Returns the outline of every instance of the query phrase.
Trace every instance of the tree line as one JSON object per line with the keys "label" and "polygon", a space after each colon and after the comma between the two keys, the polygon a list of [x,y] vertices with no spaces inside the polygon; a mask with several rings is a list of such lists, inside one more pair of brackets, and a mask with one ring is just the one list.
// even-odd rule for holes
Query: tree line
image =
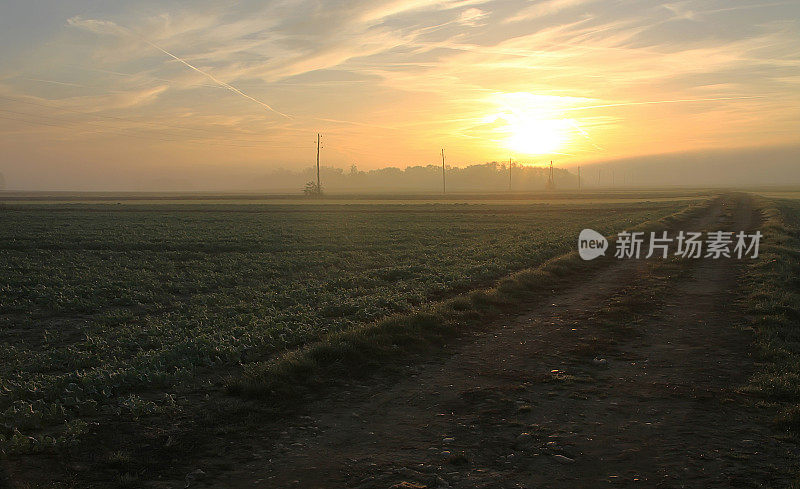
{"label": "tree line", "polygon": [[[353,164],[349,170],[324,166],[320,169],[322,190],[327,192],[336,191],[407,191],[442,192],[442,170],[440,165],[409,166],[404,169],[388,167],[363,171]],[[463,167],[448,167],[446,171],[447,191],[524,191],[545,190],[550,169],[542,167],[524,166],[514,164],[509,175],[509,167],[507,163],[491,162]],[[266,176],[265,181],[271,189],[296,189],[301,190],[316,182],[316,167],[310,167],[298,171],[286,170],[277,170]],[[554,182],[556,188],[576,188],[578,183],[577,176],[563,169],[554,168]]]}

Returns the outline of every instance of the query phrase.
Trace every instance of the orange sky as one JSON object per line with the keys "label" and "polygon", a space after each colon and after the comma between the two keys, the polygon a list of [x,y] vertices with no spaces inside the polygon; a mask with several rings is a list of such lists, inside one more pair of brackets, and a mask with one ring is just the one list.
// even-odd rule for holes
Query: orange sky
{"label": "orange sky", "polygon": [[341,167],[357,164],[361,169],[437,162],[439,148],[446,147],[449,162],[456,165],[512,158],[529,165],[554,159],[561,165],[689,150],[800,143],[800,40],[797,2],[692,1],[687,2],[560,0],[529,1],[415,0],[324,2],[191,2],[91,1],[49,2],[50,8],[24,3],[0,7],[0,126],[1,172],[20,188],[98,187],[125,188],[127,182],[186,181],[186,174],[250,173],[273,167],[300,168],[314,162],[316,132],[324,133],[323,163]]}

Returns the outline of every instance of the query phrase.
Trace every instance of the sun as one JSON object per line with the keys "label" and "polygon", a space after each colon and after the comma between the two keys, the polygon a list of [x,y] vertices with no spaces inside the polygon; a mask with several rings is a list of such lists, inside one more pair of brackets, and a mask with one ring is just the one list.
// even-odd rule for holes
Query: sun
{"label": "sun", "polygon": [[538,95],[524,92],[494,94],[490,100],[497,110],[485,118],[484,122],[491,124],[494,130],[496,143],[506,149],[518,154],[531,155],[540,155],[558,153],[568,147],[575,129],[575,120],[562,117],[561,110],[572,103],[575,99],[568,97]]}
{"label": "sun", "polygon": [[545,119],[520,117],[516,120],[508,120],[507,130],[508,134],[504,142],[506,148],[516,153],[531,155],[547,154],[556,153],[563,149],[567,142],[570,128],[568,121],[561,119]]}

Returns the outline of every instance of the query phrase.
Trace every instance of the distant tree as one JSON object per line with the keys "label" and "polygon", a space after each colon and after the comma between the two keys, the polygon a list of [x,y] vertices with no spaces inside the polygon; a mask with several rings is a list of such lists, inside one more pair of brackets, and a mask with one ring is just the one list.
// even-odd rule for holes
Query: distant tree
{"label": "distant tree", "polygon": [[[441,163],[437,165],[416,165],[400,168],[390,166],[369,170],[359,170],[354,164],[347,169],[321,166],[321,181],[326,183],[323,188],[318,189],[316,185],[316,167],[307,167],[298,171],[284,170],[276,170],[266,175],[262,181],[265,187],[283,190],[296,189],[310,197],[322,195],[328,192],[389,191],[436,192],[441,190]],[[507,191],[509,182],[508,161],[477,164],[460,167],[449,167],[447,171],[448,189],[455,191],[485,192]],[[544,190],[548,183],[550,171],[549,166],[535,165],[528,166],[515,161],[513,172],[514,191],[531,191]],[[558,188],[574,188],[577,184],[577,176],[562,168],[553,167],[553,179]]]}
{"label": "distant tree", "polygon": [[303,193],[308,196],[320,196],[322,193],[321,187],[312,181],[308,181],[304,186]]}

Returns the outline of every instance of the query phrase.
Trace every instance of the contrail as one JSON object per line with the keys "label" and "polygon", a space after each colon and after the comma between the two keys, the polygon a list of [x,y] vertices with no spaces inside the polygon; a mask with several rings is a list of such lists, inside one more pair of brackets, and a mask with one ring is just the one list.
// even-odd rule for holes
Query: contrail
{"label": "contrail", "polygon": [[270,105],[255,98],[243,92],[237,88],[215,77],[211,74],[200,69],[181,58],[173,54],[150,41],[140,36],[136,36],[151,46],[193,70],[205,76],[221,86],[250,100],[279,115],[286,118],[291,119],[292,117],[275,109]]}
{"label": "contrail", "polygon": [[[111,27],[117,31],[121,31],[146,43],[166,55],[208,78],[220,86],[260,105],[264,108],[285,118],[292,119],[291,116],[277,110],[268,104],[249,95],[237,88],[217,78],[211,74],[193,65],[184,59],[168,51],[128,28],[112,22],[98,21],[90,21],[94,24],[96,24],[106,28]],[[70,19],[70,23],[81,25],[77,20]]]}
{"label": "contrail", "polygon": [[[97,31],[98,26],[107,32],[109,28],[113,29],[115,33],[121,32],[146,43],[164,54],[206,77],[218,85],[260,105],[264,108],[287,119],[295,119],[294,116],[281,112],[270,105],[249,95],[236,87],[217,78],[213,75],[195,66],[184,59],[170,52],[139,34],[132,30],[113,22],[107,21],[81,21],[81,19],[74,18],[69,20],[69,23],[75,25],[86,28],[86,24],[89,23],[90,30]],[[361,126],[380,127],[387,129],[394,129],[394,128],[358,122],[334,119],[318,118],[312,118],[310,119],[341,124],[348,124]],[[128,76],[132,76],[124,73],[108,72],[110,73]]]}

